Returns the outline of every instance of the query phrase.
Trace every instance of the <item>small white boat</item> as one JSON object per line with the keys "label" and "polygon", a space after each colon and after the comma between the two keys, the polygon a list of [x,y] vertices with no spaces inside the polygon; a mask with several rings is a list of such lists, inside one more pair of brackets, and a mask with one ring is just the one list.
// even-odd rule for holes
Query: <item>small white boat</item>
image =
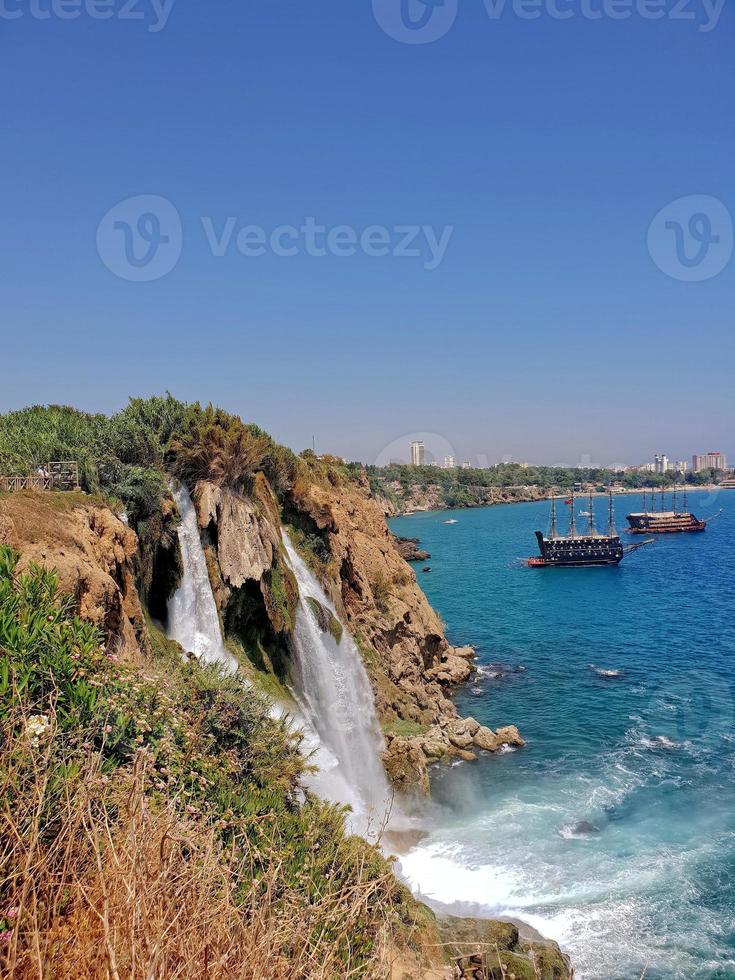
{"label": "small white boat", "polygon": [[443,524],[448,525],[452,525],[457,523],[459,522],[455,519],[448,519],[443,522]]}

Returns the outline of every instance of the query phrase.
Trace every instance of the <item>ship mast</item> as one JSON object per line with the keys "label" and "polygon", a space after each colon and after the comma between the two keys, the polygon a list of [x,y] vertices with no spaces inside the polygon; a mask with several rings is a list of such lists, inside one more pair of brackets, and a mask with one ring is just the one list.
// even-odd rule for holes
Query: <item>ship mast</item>
{"label": "ship mast", "polygon": [[663,483],[661,487],[660,502],[660,508],[662,514],[665,510],[665,488]]}
{"label": "ship mast", "polygon": [[647,513],[646,506],[647,508],[647,493],[645,487],[643,489],[643,498],[642,509],[644,513]]}
{"label": "ship mast", "polygon": [[612,490],[609,490],[609,506],[608,529],[608,536],[613,537],[617,535],[615,523],[615,511]]}
{"label": "ship mast", "polygon": [[589,495],[589,516],[588,535],[591,537],[595,537],[597,533],[595,525],[595,516],[592,491]]}
{"label": "ship mast", "polygon": [[549,540],[553,540],[557,538],[557,523],[556,500],[552,492],[551,499],[551,505],[549,529]]}
{"label": "ship mast", "polygon": [[572,490],[571,495],[570,521],[569,528],[569,537],[573,539],[576,535],[575,515],[574,511],[575,505],[574,490]]}

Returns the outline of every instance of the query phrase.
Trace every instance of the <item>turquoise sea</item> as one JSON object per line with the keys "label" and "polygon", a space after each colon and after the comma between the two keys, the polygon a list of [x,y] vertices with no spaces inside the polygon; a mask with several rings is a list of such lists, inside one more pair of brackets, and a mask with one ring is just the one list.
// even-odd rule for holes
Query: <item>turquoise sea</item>
{"label": "turquoise sea", "polygon": [[[532,531],[547,528],[547,503],[415,515],[390,521],[394,533],[418,538],[431,554],[429,574],[415,566],[420,584],[445,621],[451,642],[476,645],[480,672],[457,696],[458,710],[489,726],[516,723],[528,742],[526,749],[434,771],[433,791],[437,804],[427,838],[402,860],[405,875],[436,903],[460,903],[463,913],[511,913],[533,924],[570,952],[582,980],[612,980],[676,978],[707,980],[735,977],[735,491],[691,493],[689,506],[698,516],[710,518],[723,509],[704,534],[664,536],[611,569],[528,569],[521,560],[537,551]],[[641,508],[640,496],[616,498],[618,528],[625,527],[624,514]],[[602,523],[607,501],[597,498],[598,525]]]}

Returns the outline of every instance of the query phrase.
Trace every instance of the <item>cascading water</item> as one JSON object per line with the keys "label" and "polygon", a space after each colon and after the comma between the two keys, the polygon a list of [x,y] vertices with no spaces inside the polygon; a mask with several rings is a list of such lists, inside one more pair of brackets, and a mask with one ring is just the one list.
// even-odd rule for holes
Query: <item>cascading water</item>
{"label": "cascading water", "polygon": [[[349,830],[369,837],[379,835],[390,815],[395,826],[393,795],[379,757],[384,747],[375,709],[372,689],[357,646],[344,628],[338,641],[320,622],[316,611],[320,607],[338,623],[336,611],[318,582],[284,534],[289,563],[298,583],[300,596],[295,628],[291,640],[293,656],[293,693],[299,709],[295,721],[304,732],[304,749],[311,754],[318,771],[309,777],[310,789],[322,798],[350,806]],[[168,604],[169,636],[204,663],[218,664],[233,672],[239,667],[236,660],[225,648],[200,536],[195,507],[185,486],[171,488],[182,518],[178,530],[183,566],[182,582]],[[280,717],[288,710],[274,705],[274,717]],[[309,600],[319,604],[314,609]]]}
{"label": "cascading water", "polygon": [[336,611],[316,579],[294,548],[288,536],[283,534],[290,565],[298,583],[300,597],[295,629],[292,638],[295,696],[306,725],[307,747],[315,750],[315,762],[320,771],[311,779],[311,788],[318,796],[352,806],[350,829],[368,836],[378,833],[386,822],[393,795],[380,759],[384,747],[375,709],[373,693],[359,650],[347,631],[343,629],[339,640],[320,624],[317,613],[308,600],[314,600],[336,620]]}
{"label": "cascading water", "polygon": [[201,661],[207,664],[218,664],[233,672],[239,667],[237,661],[224,646],[219,619],[208,573],[206,560],[200,537],[195,507],[188,491],[182,483],[172,489],[181,517],[178,533],[183,565],[183,574],[180,586],[168,603],[169,637],[177,641],[187,652],[191,652]]}

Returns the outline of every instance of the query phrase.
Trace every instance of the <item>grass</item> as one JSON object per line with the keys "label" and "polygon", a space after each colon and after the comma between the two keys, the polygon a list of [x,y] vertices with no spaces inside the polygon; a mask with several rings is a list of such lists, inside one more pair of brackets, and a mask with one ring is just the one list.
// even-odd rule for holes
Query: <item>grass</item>
{"label": "grass", "polygon": [[131,978],[267,977],[271,978],[386,977],[390,945],[419,943],[426,927],[422,909],[397,881],[377,848],[344,833],[344,809],[321,802],[303,790],[305,766],[297,736],[270,715],[268,701],[241,680],[181,658],[180,648],[151,628],[152,657],[139,671],[105,654],[97,629],[75,617],[73,600],[59,593],[55,575],[38,567],[17,575],[17,554],[0,547],[0,975],[15,978]]}
{"label": "grass", "polygon": [[424,725],[409,720],[397,719],[396,720],[387,722],[383,724],[382,729],[385,734],[392,734],[396,736],[408,738],[418,736],[424,734],[428,731],[428,726]]}

